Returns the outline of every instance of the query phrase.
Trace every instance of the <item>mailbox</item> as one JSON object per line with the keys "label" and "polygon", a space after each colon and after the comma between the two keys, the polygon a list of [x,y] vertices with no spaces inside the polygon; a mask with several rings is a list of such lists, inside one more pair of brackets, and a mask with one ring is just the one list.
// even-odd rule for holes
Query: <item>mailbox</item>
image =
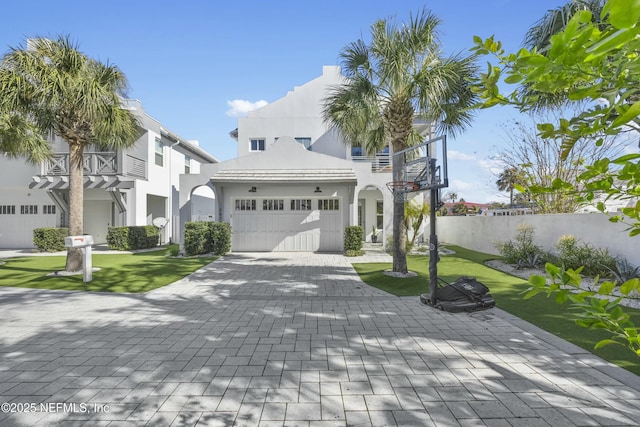
{"label": "mailbox", "polygon": [[92,235],[79,235],[77,236],[69,236],[65,238],[65,247],[72,248],[80,248],[83,254],[83,282],[92,282],[92,258],[91,254],[92,252],[91,247],[94,243],[94,239]]}
{"label": "mailbox", "polygon": [[69,236],[65,238],[65,247],[80,248],[90,246],[94,244],[94,240],[92,235],[82,235],[80,236]]}

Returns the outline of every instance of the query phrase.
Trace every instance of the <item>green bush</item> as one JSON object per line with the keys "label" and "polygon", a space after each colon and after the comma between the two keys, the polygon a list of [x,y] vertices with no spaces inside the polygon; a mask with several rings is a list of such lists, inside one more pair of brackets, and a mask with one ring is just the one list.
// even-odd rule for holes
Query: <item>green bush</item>
{"label": "green bush", "polygon": [[357,226],[349,226],[345,227],[344,238],[344,253],[352,251],[362,251],[363,227],[355,225]]}
{"label": "green bush", "polygon": [[361,256],[365,255],[366,252],[363,250],[348,250],[344,252],[344,255],[348,257],[354,257]]}
{"label": "green bush", "polygon": [[158,245],[160,235],[157,227],[150,225],[145,226],[110,227],[109,227],[107,235],[107,242],[110,249],[117,250],[132,250],[152,248]]}
{"label": "green bush", "polygon": [[231,229],[229,223],[211,222],[187,222],[185,225],[185,237],[184,246],[186,255],[190,256],[202,254],[213,253],[217,255],[223,255],[230,251],[231,247]]}
{"label": "green bush", "polygon": [[211,235],[212,245],[212,252],[216,255],[223,255],[229,252],[231,248],[231,228],[229,223],[215,222],[209,222],[209,230]]}
{"label": "green bush", "polygon": [[504,242],[497,242],[496,245],[501,255],[506,263],[515,265],[522,268],[538,267],[548,260],[549,256],[543,249],[534,243],[535,228],[529,224],[523,224],[518,227],[518,231],[512,240]]}
{"label": "green bush", "polygon": [[594,247],[586,243],[582,243],[572,235],[566,235],[560,237],[555,246],[557,253],[555,263],[563,265],[565,269],[576,269],[583,265],[582,275],[593,276],[599,275],[606,276],[610,274],[611,270],[616,268],[616,259],[610,255],[607,249],[602,249]]}
{"label": "green bush", "polygon": [[42,251],[49,252],[54,252],[66,250],[64,239],[69,235],[69,228],[37,228],[33,230],[33,243],[35,247]]}

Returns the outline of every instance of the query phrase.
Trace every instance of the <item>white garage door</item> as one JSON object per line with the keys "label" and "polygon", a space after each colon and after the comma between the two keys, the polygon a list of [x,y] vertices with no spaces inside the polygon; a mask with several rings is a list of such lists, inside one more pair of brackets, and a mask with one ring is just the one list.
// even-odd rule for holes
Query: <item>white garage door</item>
{"label": "white garage door", "polygon": [[244,251],[342,251],[343,245],[342,206],[338,199],[246,199],[234,201],[234,209],[232,223],[232,251]]}

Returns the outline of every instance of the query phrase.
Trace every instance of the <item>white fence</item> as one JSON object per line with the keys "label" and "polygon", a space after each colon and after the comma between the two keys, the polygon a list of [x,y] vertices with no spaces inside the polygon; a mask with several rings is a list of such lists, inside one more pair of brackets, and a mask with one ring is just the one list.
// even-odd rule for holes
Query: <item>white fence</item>
{"label": "white fence", "polygon": [[589,214],[558,214],[515,216],[446,216],[437,218],[438,241],[457,245],[470,249],[493,254],[499,254],[494,242],[511,240],[516,234],[518,226],[523,223],[530,224],[535,227],[535,242],[546,250],[551,250],[561,235],[572,235],[584,242],[599,248],[608,248],[610,253],[615,256],[623,256],[634,265],[640,265],[640,236],[629,237],[626,225],[608,222],[608,216],[599,213]]}

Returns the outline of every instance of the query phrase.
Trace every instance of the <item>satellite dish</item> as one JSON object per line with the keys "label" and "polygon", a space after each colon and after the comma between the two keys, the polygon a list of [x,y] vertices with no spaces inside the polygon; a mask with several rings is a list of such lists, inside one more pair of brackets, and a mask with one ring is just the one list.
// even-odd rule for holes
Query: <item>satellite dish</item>
{"label": "satellite dish", "polygon": [[153,225],[160,229],[162,229],[167,225],[169,221],[167,218],[161,217],[157,217],[152,220]]}

